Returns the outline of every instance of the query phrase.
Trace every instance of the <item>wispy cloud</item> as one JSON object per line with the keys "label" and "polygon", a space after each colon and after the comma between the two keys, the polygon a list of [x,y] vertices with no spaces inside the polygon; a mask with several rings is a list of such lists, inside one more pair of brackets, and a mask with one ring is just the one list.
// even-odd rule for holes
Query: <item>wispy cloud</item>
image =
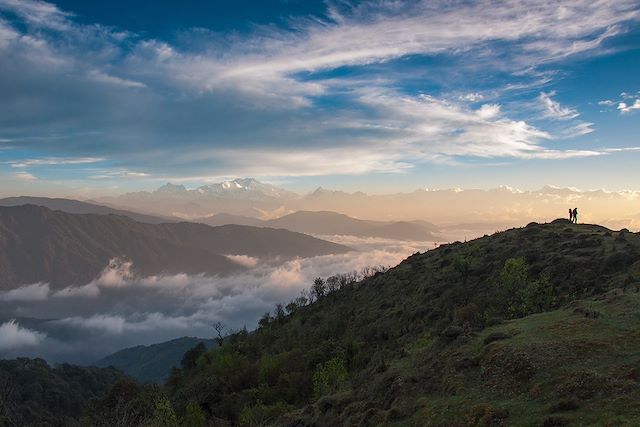
{"label": "wispy cloud", "polygon": [[88,157],[72,158],[62,158],[50,157],[48,158],[27,159],[21,160],[13,160],[8,162],[12,167],[17,168],[25,168],[34,166],[51,165],[69,165],[86,164],[95,163],[105,160],[101,158]]}
{"label": "wispy cloud", "polygon": [[12,173],[12,177],[18,180],[23,181],[31,182],[32,181],[36,181],[38,178],[34,175],[28,172],[17,172],[13,174]]}
{"label": "wispy cloud", "polygon": [[37,283],[28,285],[18,288],[2,292],[0,292],[0,301],[17,302],[39,301],[48,299],[50,289],[48,283]]}
{"label": "wispy cloud", "polygon": [[[264,26],[245,34],[224,35],[203,30],[184,31],[193,44],[154,39],[101,25],[85,25],[53,4],[30,0],[0,0],[0,9],[18,18],[0,20],[0,56],[3,61],[0,77],[18,90],[3,90],[0,111],[0,128],[11,130],[12,143],[38,153],[37,158],[11,160],[13,167],[72,166],[104,160],[112,170],[86,174],[96,179],[126,179],[189,175],[260,174],[276,176],[382,172],[403,172],[420,163],[452,161],[464,162],[465,157],[549,158],[592,154],[588,151],[562,151],[548,146],[546,141],[583,135],[594,128],[589,123],[572,123],[559,130],[521,118],[532,111],[512,111],[512,104],[494,98],[509,92],[547,85],[555,78],[550,67],[569,56],[609,52],[605,41],[620,35],[640,17],[636,1],[596,2],[586,0],[532,3],[518,0],[465,2],[452,7],[446,2],[330,4],[325,17],[296,17],[286,27]],[[442,58],[455,62],[456,73],[441,72],[443,87],[452,82],[467,86],[451,96],[441,89],[421,98],[416,90],[406,91],[402,86],[407,64],[417,57]],[[576,108],[561,106],[550,90],[539,95],[547,120],[570,121],[578,116]],[[489,88],[474,88],[469,79],[479,68],[510,76],[509,81],[493,82]],[[21,141],[19,137],[32,133],[74,135],[54,141]],[[372,71],[338,78],[331,71],[348,69]],[[620,111],[631,111],[637,104],[625,101]],[[436,74],[416,67],[421,78]],[[283,159],[283,153],[291,153],[296,162]],[[482,100],[486,104],[476,109],[468,107]],[[203,156],[190,156],[187,151],[201,151]],[[33,94],[27,103],[20,93]],[[361,155],[361,163],[349,160]],[[414,107],[422,116],[409,111]]]}
{"label": "wispy cloud", "polygon": [[544,108],[544,116],[548,118],[560,120],[569,120],[578,117],[579,113],[575,109],[568,107],[562,107],[559,103],[551,98],[556,95],[554,91],[548,93],[540,92],[539,99],[542,104]]}

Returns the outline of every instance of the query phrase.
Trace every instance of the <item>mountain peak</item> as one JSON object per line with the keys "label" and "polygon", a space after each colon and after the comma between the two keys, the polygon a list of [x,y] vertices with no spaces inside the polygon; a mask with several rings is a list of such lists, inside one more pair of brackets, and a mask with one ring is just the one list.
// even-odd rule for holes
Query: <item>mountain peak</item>
{"label": "mountain peak", "polygon": [[169,182],[168,183],[160,187],[156,190],[155,189],[155,193],[179,193],[187,191],[185,187],[182,185],[176,185]]}

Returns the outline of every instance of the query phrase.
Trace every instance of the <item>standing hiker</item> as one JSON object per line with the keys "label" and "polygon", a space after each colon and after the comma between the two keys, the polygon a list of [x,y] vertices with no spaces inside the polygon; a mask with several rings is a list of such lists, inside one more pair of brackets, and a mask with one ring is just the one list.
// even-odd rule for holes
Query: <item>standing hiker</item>
{"label": "standing hiker", "polygon": [[569,218],[570,222],[573,222],[573,211],[570,207],[569,209]]}
{"label": "standing hiker", "polygon": [[574,208],[573,211],[573,219],[574,223],[578,224],[578,212],[577,208]]}

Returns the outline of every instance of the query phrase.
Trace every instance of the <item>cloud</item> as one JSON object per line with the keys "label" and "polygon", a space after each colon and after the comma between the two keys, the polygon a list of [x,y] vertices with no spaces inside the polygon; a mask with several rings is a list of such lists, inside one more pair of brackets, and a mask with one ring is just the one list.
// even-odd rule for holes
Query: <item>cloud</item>
{"label": "cloud", "polygon": [[[286,303],[312,284],[314,277],[323,277],[376,265],[394,265],[419,248],[432,248],[432,243],[411,243],[380,239],[362,239],[343,236],[333,236],[338,241],[349,244],[360,251],[346,254],[321,256],[284,262],[273,261],[265,262],[249,258],[233,256],[238,261],[254,265],[242,273],[224,277],[180,274],[137,277],[127,274],[131,267],[120,261],[113,261],[105,269],[100,279],[80,287],[71,287],[49,294],[48,299],[35,299],[17,306],[14,301],[0,299],[0,313],[4,316],[33,318],[36,331],[47,335],[47,340],[36,341],[33,346],[14,350],[11,355],[26,355],[43,357],[57,361],[73,361],[86,363],[127,346],[155,343],[186,335],[209,337],[214,323],[221,320],[229,329],[239,329],[245,325],[250,329],[254,328],[258,318],[266,311],[271,311],[277,302]],[[0,356],[8,354],[8,350],[0,348]],[[38,322],[34,319],[57,319]]]}
{"label": "cloud", "polygon": [[28,172],[17,172],[13,174],[12,173],[12,177],[18,180],[30,182],[31,181],[36,181],[38,178],[34,175]]}
{"label": "cloud", "polygon": [[62,319],[57,321],[58,323],[75,327],[89,329],[112,334],[122,334],[125,327],[125,319],[119,316],[103,315],[95,315],[84,318],[78,317],[75,316]]}
{"label": "cloud", "polygon": [[634,110],[636,110],[640,109],[640,98],[637,98],[632,104],[628,104],[625,102],[620,102],[617,107],[618,110],[622,113],[628,113]]}
{"label": "cloud", "polygon": [[28,285],[2,292],[0,292],[0,300],[10,302],[22,302],[46,300],[49,294],[49,283],[36,283],[34,284]]}
{"label": "cloud", "polygon": [[[87,25],[49,2],[1,0],[0,10],[10,12],[0,22],[0,95],[0,128],[16,147],[2,155],[17,167],[43,168],[62,164],[83,182],[85,177],[103,180],[159,179],[168,176],[242,175],[257,174],[277,176],[383,172],[403,173],[417,164],[492,157],[540,158],[588,155],[588,151],[565,152],[550,150],[544,142],[565,136],[566,130],[557,132],[517,119],[526,115],[490,95],[549,83],[553,73],[547,69],[570,55],[594,55],[608,51],[604,42],[625,32],[625,28],[640,18],[636,2],[544,1],[534,5],[521,1],[460,3],[453,9],[445,1],[397,3],[330,4],[325,17],[292,17],[287,27],[259,26],[244,34],[220,34],[201,29],[185,30],[184,40],[160,40],[100,25]],[[441,90],[431,95],[431,114],[421,121],[413,114],[396,114],[393,121],[383,119],[386,110],[361,94],[381,91],[397,107],[418,95],[401,90],[406,76],[413,73],[415,79],[435,84]],[[509,81],[491,81],[488,88],[475,87],[471,78],[481,71],[511,76]],[[442,58],[442,70],[418,67],[408,73],[406,65],[417,57]],[[550,111],[565,120],[576,112],[555,102],[547,92]],[[459,115],[441,125],[431,120],[447,102],[449,111]],[[81,162],[64,161],[83,158],[105,163],[101,171],[87,170]],[[282,159],[289,151],[297,160],[310,162],[307,168]],[[465,105],[487,99],[486,107],[469,111]],[[443,87],[460,86],[455,95],[445,93]],[[338,78],[332,71],[346,69],[353,71]],[[360,166],[353,158],[369,152]],[[30,160],[19,157],[22,152],[34,153]],[[585,124],[571,135],[585,134]],[[242,157],[252,151],[252,163]],[[202,150],[203,157],[188,154]]]}
{"label": "cloud", "polygon": [[559,120],[569,120],[578,117],[579,113],[575,109],[567,107],[562,107],[559,103],[551,98],[556,95],[554,91],[548,93],[540,92],[539,99],[545,109],[544,112],[544,116],[548,118]]}
{"label": "cloud", "polygon": [[81,286],[71,287],[67,287],[59,290],[53,293],[53,297],[58,298],[94,298],[100,296],[100,287],[94,282]]}
{"label": "cloud", "polygon": [[603,100],[598,102],[598,104],[607,107],[611,107],[615,106],[620,114],[624,114],[631,113],[632,111],[640,109],[640,90],[636,93],[622,92],[619,96],[619,101],[609,100]]}
{"label": "cloud", "polygon": [[[389,147],[395,147],[407,156],[401,160],[412,158],[413,162],[420,161],[433,161],[437,158],[472,156],[479,157],[504,157],[554,159],[601,155],[601,152],[586,150],[555,150],[546,148],[541,144],[546,140],[553,139],[552,135],[521,120],[513,120],[505,117],[498,105],[486,104],[475,110],[427,95],[415,97],[403,96],[388,90],[361,90],[359,101],[378,112],[376,122],[390,130],[379,143]],[[586,133],[588,126],[583,125],[574,130]]]}
{"label": "cloud", "polygon": [[481,100],[485,97],[481,94],[476,92],[472,93],[469,93],[462,95],[459,96],[458,99],[463,101],[476,102]]}
{"label": "cloud", "polygon": [[10,321],[0,324],[0,352],[18,350],[27,347],[33,347],[38,345],[45,339],[46,335],[23,327],[14,320],[10,320]]}
{"label": "cloud", "polygon": [[24,168],[33,166],[50,165],[67,165],[86,164],[99,162],[105,160],[100,158],[86,157],[79,158],[40,158],[36,159],[14,160],[9,162],[10,165],[15,168]]}
{"label": "cloud", "polygon": [[91,79],[97,82],[113,85],[122,86],[126,88],[143,88],[147,86],[140,82],[129,80],[106,74],[100,71],[96,70],[91,70],[88,74]]}
{"label": "cloud", "polygon": [[246,267],[251,268],[255,267],[258,263],[258,259],[257,258],[244,255],[226,255],[226,257],[240,265]]}

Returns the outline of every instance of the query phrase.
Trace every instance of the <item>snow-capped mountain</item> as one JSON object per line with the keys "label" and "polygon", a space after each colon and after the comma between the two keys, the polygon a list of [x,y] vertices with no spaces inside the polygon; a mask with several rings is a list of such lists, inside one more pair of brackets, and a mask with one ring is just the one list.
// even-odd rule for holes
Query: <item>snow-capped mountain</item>
{"label": "snow-capped mountain", "polygon": [[278,209],[287,204],[300,198],[298,194],[291,192],[270,184],[261,182],[253,178],[239,178],[206,185],[189,190],[185,186],[168,183],[151,192],[144,191],[129,193],[113,198],[102,198],[102,202],[113,206],[128,207],[135,210],[168,216],[187,218],[206,216],[222,212],[239,215],[256,216],[256,211],[263,212],[270,212]]}
{"label": "snow-capped mountain", "polygon": [[263,183],[253,178],[238,178],[233,180],[201,186],[194,190],[197,194],[208,195],[218,197],[232,197],[247,200],[261,200],[268,198],[282,199],[297,198],[297,194],[285,190],[270,184]]}

